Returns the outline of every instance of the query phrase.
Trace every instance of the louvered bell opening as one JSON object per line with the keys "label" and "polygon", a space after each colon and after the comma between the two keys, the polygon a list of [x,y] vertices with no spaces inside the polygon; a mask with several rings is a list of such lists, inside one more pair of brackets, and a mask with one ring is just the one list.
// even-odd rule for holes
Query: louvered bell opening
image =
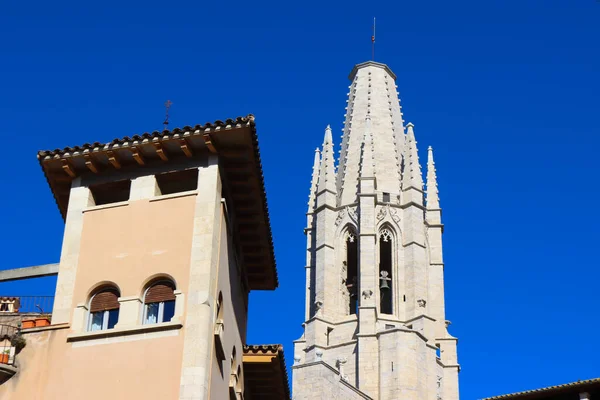
{"label": "louvered bell opening", "polygon": [[146,294],[145,301],[146,304],[151,303],[170,301],[176,299],[174,292],[174,286],[170,283],[165,282],[161,282],[154,285],[149,288]]}
{"label": "louvered bell opening", "polygon": [[96,294],[93,298],[90,307],[90,312],[94,313],[95,312],[108,310],[119,309],[119,304],[118,300],[119,294],[115,289],[106,289]]}

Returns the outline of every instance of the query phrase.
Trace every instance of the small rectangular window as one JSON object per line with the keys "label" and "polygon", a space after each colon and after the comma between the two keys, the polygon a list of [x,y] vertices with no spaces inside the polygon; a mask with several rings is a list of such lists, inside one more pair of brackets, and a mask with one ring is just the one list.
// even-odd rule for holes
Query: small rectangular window
{"label": "small rectangular window", "polygon": [[104,316],[105,312],[103,311],[98,311],[100,312],[95,312],[91,313],[90,320],[90,325],[89,330],[92,331],[98,331],[103,329],[104,321]]}
{"label": "small rectangular window", "polygon": [[156,182],[161,195],[164,195],[182,192],[196,190],[198,187],[198,169],[191,169],[187,170],[172,172],[156,175]]}
{"label": "small rectangular window", "polygon": [[144,324],[152,324],[157,323],[170,322],[174,315],[175,309],[175,301],[173,300],[168,301],[149,303],[146,304],[146,315],[144,320]]}
{"label": "small rectangular window", "polygon": [[118,309],[114,309],[112,310],[108,310],[107,312],[108,314],[106,318],[107,320],[106,326],[107,324],[107,329],[113,329],[117,323],[118,321],[119,314],[119,310]]}
{"label": "small rectangular window", "polygon": [[383,202],[385,202],[389,203],[390,201],[390,193],[384,192],[383,195]]}
{"label": "small rectangular window", "polygon": [[158,323],[159,321],[159,313],[160,303],[149,303],[151,304],[146,304],[146,317],[144,323],[147,324],[151,324]]}
{"label": "small rectangular window", "polygon": [[165,301],[163,307],[162,323],[163,322],[170,322],[172,319],[175,313],[175,302],[176,301],[173,300],[169,301]]}
{"label": "small rectangular window", "polygon": [[93,196],[95,205],[101,205],[125,201],[129,200],[130,195],[131,181],[129,180],[123,180],[94,185],[90,185],[89,188]]}

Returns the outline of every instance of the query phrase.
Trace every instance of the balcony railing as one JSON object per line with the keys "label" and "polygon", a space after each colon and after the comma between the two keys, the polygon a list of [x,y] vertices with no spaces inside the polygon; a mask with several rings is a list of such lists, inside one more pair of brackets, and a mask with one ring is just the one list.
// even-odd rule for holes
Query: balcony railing
{"label": "balcony railing", "polygon": [[30,314],[49,314],[52,312],[54,301],[54,296],[2,296],[0,299],[0,315],[7,313]]}

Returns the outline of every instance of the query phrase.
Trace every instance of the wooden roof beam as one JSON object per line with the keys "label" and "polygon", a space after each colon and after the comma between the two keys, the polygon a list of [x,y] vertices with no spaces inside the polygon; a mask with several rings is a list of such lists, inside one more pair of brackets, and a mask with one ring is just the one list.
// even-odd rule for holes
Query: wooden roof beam
{"label": "wooden roof beam", "polygon": [[186,157],[190,158],[193,156],[193,152],[189,144],[185,139],[181,139],[179,142],[180,147]]}
{"label": "wooden roof beam", "polygon": [[163,146],[159,143],[155,143],[154,146],[157,154],[163,162],[164,161],[168,161],[168,157],[164,150]]}
{"label": "wooden roof beam", "polygon": [[217,150],[214,145],[211,138],[209,133],[205,133],[204,132],[203,137],[205,144],[211,153],[217,153]]}
{"label": "wooden roof beam", "polygon": [[140,166],[144,166],[145,165],[145,161],[143,156],[140,151],[139,148],[135,147],[131,148],[132,155],[134,159]]}
{"label": "wooden roof beam", "polygon": [[98,169],[96,164],[94,160],[92,159],[91,155],[87,154],[83,156],[85,157],[84,158],[86,167],[91,171],[96,174],[98,173]]}
{"label": "wooden roof beam", "polygon": [[74,170],[70,164],[66,159],[62,159],[61,162],[63,171],[72,178],[76,178],[76,174]]}
{"label": "wooden roof beam", "polygon": [[107,151],[108,160],[112,166],[116,169],[121,169],[121,165],[116,155],[113,151],[109,150],[110,151]]}

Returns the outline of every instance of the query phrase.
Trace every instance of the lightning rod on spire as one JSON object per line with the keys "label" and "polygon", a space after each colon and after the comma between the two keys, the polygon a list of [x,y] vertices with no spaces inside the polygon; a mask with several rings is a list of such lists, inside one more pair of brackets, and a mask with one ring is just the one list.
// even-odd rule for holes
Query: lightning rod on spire
{"label": "lightning rod on spire", "polygon": [[372,61],[374,61],[375,49],[375,32],[376,20],[374,16],[373,21],[373,34],[371,40],[372,38]]}

